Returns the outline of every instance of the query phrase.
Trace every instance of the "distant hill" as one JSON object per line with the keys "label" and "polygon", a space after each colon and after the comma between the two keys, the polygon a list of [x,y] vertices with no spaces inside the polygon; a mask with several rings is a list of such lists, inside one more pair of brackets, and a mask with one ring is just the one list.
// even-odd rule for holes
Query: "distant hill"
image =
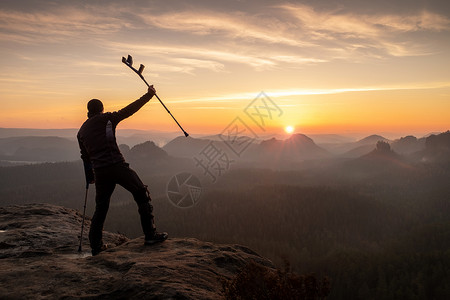
{"label": "distant hill", "polygon": [[151,141],[148,141],[141,144],[136,145],[129,150],[127,154],[130,160],[137,161],[151,161],[164,159],[168,157],[168,155],[166,151],[155,145],[155,143]]}
{"label": "distant hill", "polygon": [[429,133],[423,136],[423,138],[426,138],[432,135],[438,135],[442,132],[433,132]]}
{"label": "distant hill", "polygon": [[425,149],[414,154],[415,158],[423,162],[446,162],[446,163],[450,162],[450,131],[446,131],[448,132],[441,133],[437,135],[431,135],[425,139]]}
{"label": "distant hill", "polygon": [[331,153],[338,155],[345,158],[356,158],[368,153],[374,149],[377,142],[382,141],[391,142],[382,136],[378,135],[371,135],[355,142],[345,143],[329,143],[319,145]]}
{"label": "distant hill", "polygon": [[352,149],[340,155],[341,157],[350,158],[356,158],[367,154],[371,152],[374,148],[374,144],[369,144],[367,145],[362,145]]}
{"label": "distant hill", "polygon": [[193,164],[193,160],[169,155],[167,152],[158,146],[152,141],[148,141],[136,145],[130,148],[126,145],[122,144],[119,147],[127,162],[135,169],[139,171],[143,171],[149,174],[157,174],[161,175],[166,174],[175,174],[178,172],[192,168]]}
{"label": "distant hill", "polygon": [[152,141],[160,147],[166,144],[175,137],[179,136],[179,132],[167,132],[151,130],[142,130],[122,129],[118,128],[116,134],[118,143],[123,143],[128,145],[131,147],[143,143],[147,141]]}
{"label": "distant hill", "polygon": [[392,150],[390,144],[386,142],[382,141],[378,141],[376,144],[376,148],[369,153],[360,157],[359,160],[363,160],[370,161],[368,160],[377,161],[388,161],[392,162],[394,160],[400,160],[401,156]]}
{"label": "distant hill", "polygon": [[[35,163],[40,162],[80,161],[80,153],[79,146],[77,141],[64,138],[51,136],[47,137],[35,136],[30,136],[26,137],[20,137],[0,138],[0,166],[8,166],[17,165],[17,161],[23,164],[27,162],[31,162]],[[159,147],[153,141],[146,141],[131,148],[125,144],[120,144],[119,147],[126,159],[136,164],[159,161],[160,162],[168,158],[168,153]]]}
{"label": "distant hill", "polygon": [[378,135],[371,135],[369,136],[364,138],[356,142],[355,144],[358,145],[360,145],[375,144],[379,141],[390,141],[382,136]]}
{"label": "distant hill", "polygon": [[307,136],[302,134],[295,134],[285,140],[279,140],[275,138],[263,141],[259,144],[254,146],[245,153],[244,158],[266,162],[270,164],[275,164],[279,162],[296,161],[309,160],[313,159],[326,158],[330,156],[328,152],[315,144],[313,140]]}
{"label": "distant hill", "polygon": [[76,139],[76,135],[79,130],[74,128],[66,129],[43,129],[21,128],[0,128],[0,138],[16,137],[33,136],[38,136],[43,137],[52,136],[68,138],[74,140]]}
{"label": "distant hill", "polygon": [[[354,139],[350,137],[336,134],[306,134],[310,138],[319,146],[322,144],[347,143],[354,142]],[[285,133],[283,134],[279,134],[259,135],[255,142],[259,142],[273,138],[280,139],[278,140],[283,140],[287,138],[287,134]],[[201,136],[201,139],[205,139],[217,141],[222,141],[226,140],[226,136],[221,134],[217,134],[214,135]]]}
{"label": "distant hill", "polygon": [[13,161],[53,162],[62,161],[72,161],[80,158],[78,142],[64,138],[52,136],[41,137],[37,136],[24,136],[22,137],[18,137],[0,138],[0,160]]}
{"label": "distant hill", "polygon": [[[198,156],[211,142],[220,151],[227,154],[230,159],[241,162],[266,163],[275,165],[280,162],[299,161],[323,158],[331,156],[327,151],[316,145],[312,139],[302,134],[295,134],[285,140],[281,140],[273,138],[259,142],[254,141],[247,147],[243,148],[242,152],[239,152],[239,156],[231,150],[230,146],[225,138],[219,139],[210,140],[208,139],[200,139],[189,137],[187,138],[182,136],[178,137],[166,144],[163,148],[170,156],[192,158]],[[248,138],[242,137],[244,141],[248,141]]]}
{"label": "distant hill", "polygon": [[317,145],[321,146],[321,144],[334,143],[350,143],[354,141],[354,139],[350,137],[345,136],[336,134],[308,134],[308,138],[309,137],[314,140],[314,141]]}
{"label": "distant hill", "polygon": [[420,151],[425,149],[425,138],[423,138],[417,139],[416,137],[412,136],[406,136],[392,142],[391,146],[393,150],[397,152],[397,153],[406,154],[410,154],[415,152]]}
{"label": "distant hill", "polygon": [[446,131],[446,132],[438,134],[439,135],[432,135],[426,138],[426,149],[430,151],[449,151],[450,149],[450,131]]}
{"label": "distant hill", "polygon": [[389,143],[384,141],[378,141],[374,150],[369,153],[345,163],[348,173],[352,176],[363,176],[381,174],[396,174],[396,173],[410,170],[413,167],[407,162],[405,158],[392,150]]}
{"label": "distant hill", "polygon": [[201,139],[189,137],[179,136],[166,144],[162,149],[172,156],[188,158],[192,158],[200,153],[203,148],[211,141],[207,139]]}
{"label": "distant hill", "polygon": [[[118,143],[132,146],[150,140],[154,141],[157,145],[162,146],[172,139],[179,135],[179,132],[171,132],[152,130],[121,129],[120,125],[116,132],[116,134]],[[42,129],[20,128],[0,128],[0,138],[19,137],[31,136],[38,137],[46,137],[50,136],[66,138],[75,141],[78,130],[77,128],[63,129]]]}

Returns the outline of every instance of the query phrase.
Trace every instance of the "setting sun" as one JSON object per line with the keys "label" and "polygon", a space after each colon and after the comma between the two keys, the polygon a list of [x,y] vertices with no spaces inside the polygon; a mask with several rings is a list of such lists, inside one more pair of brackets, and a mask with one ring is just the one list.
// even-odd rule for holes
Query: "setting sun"
{"label": "setting sun", "polygon": [[[143,75],[150,84],[154,84],[159,96],[187,132],[193,135],[214,135],[219,133],[245,108],[265,135],[295,133],[295,126],[304,134],[350,134],[359,137],[372,134],[389,133],[392,138],[411,134],[421,137],[430,133],[449,130],[448,113],[450,109],[450,71],[441,65],[450,59],[450,17],[442,1],[409,1],[408,11],[404,11],[399,0],[387,9],[370,1],[351,0],[352,5],[338,4],[334,1],[318,1],[329,5],[320,5],[312,1],[236,1],[236,5],[227,5],[220,1],[195,1],[187,7],[182,0],[163,5],[153,1],[142,1],[118,8],[115,1],[91,1],[89,8],[76,1],[57,1],[43,0],[37,5],[16,5],[14,1],[0,1],[1,55],[3,59],[0,80],[0,128],[18,128],[69,129],[78,128],[86,120],[86,102],[94,97],[103,101],[106,112],[119,110],[146,92],[146,85],[122,63],[121,58],[132,54],[136,66],[146,65]],[[154,98],[137,114],[119,126],[118,130],[133,129],[182,133],[163,107]],[[251,103],[262,91],[268,96],[254,109]],[[37,1],[24,0],[20,3],[33,3]]]}
{"label": "setting sun", "polygon": [[289,134],[293,133],[294,131],[294,127],[289,125],[290,126],[286,126],[285,128],[285,132]]}

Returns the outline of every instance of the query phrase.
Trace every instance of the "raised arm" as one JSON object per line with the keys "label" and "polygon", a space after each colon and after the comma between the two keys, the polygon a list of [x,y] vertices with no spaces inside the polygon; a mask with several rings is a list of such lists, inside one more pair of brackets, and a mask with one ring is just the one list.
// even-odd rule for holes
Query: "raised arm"
{"label": "raised arm", "polygon": [[135,113],[153,97],[156,93],[156,91],[153,86],[148,87],[148,92],[142,96],[142,97],[123,108],[116,112],[113,112],[112,114],[115,122],[118,123],[124,119],[129,117]]}

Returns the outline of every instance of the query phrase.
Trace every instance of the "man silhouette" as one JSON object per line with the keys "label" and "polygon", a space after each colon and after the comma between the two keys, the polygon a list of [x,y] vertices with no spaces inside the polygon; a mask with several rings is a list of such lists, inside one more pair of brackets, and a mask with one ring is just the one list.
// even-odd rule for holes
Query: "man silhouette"
{"label": "man silhouette", "polygon": [[103,113],[103,103],[97,99],[90,100],[87,105],[88,111],[88,118],[81,127],[77,135],[84,167],[87,184],[95,183],[96,191],[96,208],[92,218],[89,237],[93,257],[108,247],[103,243],[102,236],[103,227],[109,206],[111,196],[117,183],[132,194],[138,206],[141,224],[145,237],[145,244],[149,245],[166,240],[168,236],[166,232],[157,233],[154,223],[153,208],[150,203],[151,199],[147,186],[143,184],[136,172],[128,166],[117,145],[115,134],[116,127],[119,122],[135,113],[155,95],[155,90],[152,85],[143,96],[119,111]]}

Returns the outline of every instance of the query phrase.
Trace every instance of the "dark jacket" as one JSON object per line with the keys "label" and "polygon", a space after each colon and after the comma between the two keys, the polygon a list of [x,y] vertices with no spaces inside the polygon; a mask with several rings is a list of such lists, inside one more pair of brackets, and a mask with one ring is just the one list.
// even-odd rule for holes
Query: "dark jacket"
{"label": "dark jacket", "polygon": [[85,171],[88,172],[93,168],[95,169],[105,167],[119,163],[124,162],[125,160],[118,147],[116,141],[115,133],[116,127],[120,121],[132,115],[137,111],[152,98],[152,95],[147,93],[140,98],[119,111],[115,112],[100,113],[89,117],[83,124],[78,132],[77,137],[79,143],[81,155],[85,167]]}

